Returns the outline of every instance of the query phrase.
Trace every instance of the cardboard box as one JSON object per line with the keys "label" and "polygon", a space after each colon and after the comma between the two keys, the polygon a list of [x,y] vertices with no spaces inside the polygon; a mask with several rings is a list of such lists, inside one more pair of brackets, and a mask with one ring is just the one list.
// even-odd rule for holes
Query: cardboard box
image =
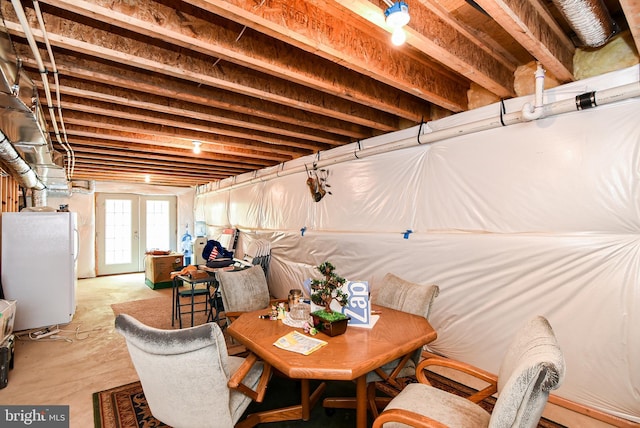
{"label": "cardboard box", "polygon": [[0,343],[4,342],[12,333],[14,324],[16,307],[16,300],[0,300]]}
{"label": "cardboard box", "polygon": [[183,267],[184,254],[174,253],[176,254],[164,255],[147,255],[145,259],[145,282],[151,289],[168,288],[172,286],[171,272],[180,271]]}

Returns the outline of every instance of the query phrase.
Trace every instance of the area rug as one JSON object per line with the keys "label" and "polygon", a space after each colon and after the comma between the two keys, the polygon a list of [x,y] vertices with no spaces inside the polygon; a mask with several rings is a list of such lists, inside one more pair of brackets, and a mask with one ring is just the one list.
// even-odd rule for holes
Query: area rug
{"label": "area rug", "polygon": [[[170,295],[148,299],[131,301],[122,303],[112,304],[111,307],[116,316],[122,313],[130,315],[147,325],[157,328],[166,329],[180,328],[177,318],[171,326],[172,303],[172,299]],[[207,321],[207,314],[203,312],[198,312],[194,314],[194,325],[198,325]],[[183,326],[191,326],[190,314],[183,314],[182,318]]]}
{"label": "area rug", "polygon": [[[168,426],[152,417],[139,381],[93,394],[95,428],[129,428],[162,427]],[[264,426],[283,428],[303,427],[308,428],[324,427],[341,428],[352,428],[355,424],[355,410],[347,409],[332,409],[326,412],[320,401],[314,408],[309,421],[290,421],[275,423],[270,423]],[[274,375],[268,388],[272,391],[277,390],[277,394],[267,394],[263,403],[252,403],[244,415],[265,410],[283,407],[299,403],[300,397],[299,382]],[[429,374],[429,380],[434,386],[457,394],[468,394],[470,388],[449,379],[436,374]],[[355,384],[351,382],[327,382],[327,387],[324,393],[325,397],[336,396],[355,396]],[[540,428],[565,428],[567,427],[542,418],[538,426]],[[495,403],[495,399],[488,399],[483,404],[484,408],[491,412]],[[312,383],[312,389],[316,386]]]}
{"label": "area rug", "polygon": [[94,422],[96,428],[131,428],[154,427],[165,427],[167,426],[153,417],[148,407],[140,382],[139,381],[93,394]]}
{"label": "area rug", "polygon": [[[115,315],[123,314],[127,314],[149,326],[161,329],[179,329],[179,323],[177,318],[172,325],[171,319],[172,317],[172,296],[162,296],[155,298],[131,301],[122,303],[112,304],[111,307]],[[226,334],[226,330],[223,329],[227,345],[229,355],[241,355],[247,350],[243,346],[235,342]],[[206,323],[209,314],[202,312],[196,312],[194,315],[194,326]],[[182,314],[182,318],[183,328],[191,326],[190,314]],[[222,312],[220,323],[221,328],[225,326],[226,321]]]}

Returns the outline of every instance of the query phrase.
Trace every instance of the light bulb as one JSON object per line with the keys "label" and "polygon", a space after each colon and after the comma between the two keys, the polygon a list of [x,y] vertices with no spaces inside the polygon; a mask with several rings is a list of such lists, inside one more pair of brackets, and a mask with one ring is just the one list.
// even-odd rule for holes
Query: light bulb
{"label": "light bulb", "polygon": [[148,175],[147,173],[144,177],[144,179],[145,183],[149,183],[151,180],[149,173]]}
{"label": "light bulb", "polygon": [[393,31],[391,39],[392,43],[396,46],[400,46],[404,44],[406,40],[406,35],[405,31],[401,28],[397,28]]}
{"label": "light bulb", "polygon": [[199,141],[193,141],[193,152],[194,154],[198,154],[201,153],[201,142]]}

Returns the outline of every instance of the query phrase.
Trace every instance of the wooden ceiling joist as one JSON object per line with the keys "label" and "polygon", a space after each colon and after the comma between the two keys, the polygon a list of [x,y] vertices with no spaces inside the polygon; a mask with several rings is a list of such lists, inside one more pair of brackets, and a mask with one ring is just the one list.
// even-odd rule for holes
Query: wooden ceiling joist
{"label": "wooden ceiling joist", "polygon": [[490,16],[504,28],[517,40],[550,72],[560,81],[573,81],[573,56],[575,49],[573,44],[555,22],[546,9],[536,0],[475,0]]}
{"label": "wooden ceiling joist", "polygon": [[216,171],[221,173],[240,174],[248,171],[248,168],[233,167],[217,162],[212,162],[204,157],[192,158],[184,157],[178,160],[174,157],[166,155],[164,156],[157,156],[145,151],[127,150],[120,150],[109,147],[105,149],[97,149],[94,147],[74,145],[74,153],[77,160],[94,158],[101,159],[101,156],[109,156],[114,159],[119,159],[125,161],[133,161],[151,163],[167,167],[173,167],[188,168],[194,172]]}
{"label": "wooden ceiling joist", "polygon": [[314,55],[293,48],[275,39],[250,31],[239,34],[243,29],[240,25],[215,25],[211,16],[203,19],[184,10],[179,11],[152,1],[138,0],[135,8],[105,0],[95,0],[91,2],[72,0],[44,0],[44,2],[109,24],[123,28],[194,51],[284,79],[333,95],[383,110],[414,121],[428,113],[428,105],[392,87],[383,90],[350,70],[328,61],[323,61]]}
{"label": "wooden ceiling joist", "polygon": [[371,32],[362,25],[354,25],[341,19],[332,2],[319,2],[272,0],[258,4],[241,0],[187,0],[188,3],[240,23],[299,48],[347,67],[361,74],[368,76],[454,112],[464,111],[467,107],[466,92],[469,86],[466,82],[438,72],[425,64],[412,61],[390,45],[387,40],[370,36]]}
{"label": "wooden ceiling joist", "polygon": [[[62,101],[61,106],[67,111],[90,114],[125,120],[142,122],[147,124],[186,130],[204,134],[213,134],[213,137],[209,137],[205,141],[221,136],[260,141],[273,146],[269,151],[286,154],[313,153],[320,150],[325,150],[331,147],[325,144],[318,143],[314,144],[304,140],[286,138],[276,135],[259,131],[250,132],[243,128],[232,127],[198,119],[194,119],[172,115],[159,111],[155,115],[150,116],[134,108],[120,106],[118,107],[100,102],[88,100],[77,100],[72,97],[66,97],[67,101]],[[302,152],[295,153],[292,149],[300,149]]]}
{"label": "wooden ceiling joist", "polygon": [[[354,121],[361,125],[375,128],[380,126],[376,111],[370,107],[354,104],[340,98],[310,89],[302,91],[294,84],[281,80],[268,79],[262,74],[225,62],[213,67],[211,63],[196,55],[179,50],[171,50],[135,40],[114,36],[107,31],[79,24],[70,26],[60,22],[54,29],[62,34],[48,30],[48,38],[51,44],[60,49],[64,49],[77,54],[90,55],[100,59],[115,62],[124,62],[129,66],[167,76],[238,93],[246,96],[267,100],[277,104],[290,105],[321,115]],[[23,36],[21,26],[15,22],[5,21],[7,28],[16,36]],[[33,30],[34,35],[38,40],[43,41],[42,31]],[[385,131],[398,129],[397,121],[388,127]],[[56,18],[47,17],[47,22],[56,21]]]}
{"label": "wooden ceiling joist", "polygon": [[258,158],[250,158],[210,152],[204,147],[199,155],[193,153],[192,149],[176,149],[171,142],[155,140],[151,141],[139,138],[131,137],[116,133],[107,136],[92,129],[82,128],[74,128],[69,130],[69,140],[74,151],[77,146],[96,147],[107,147],[116,150],[133,150],[139,152],[156,154],[177,157],[184,162],[202,162],[214,166],[223,166],[232,170],[250,170],[262,168],[272,164],[269,160]]}
{"label": "wooden ceiling joist", "polygon": [[[176,100],[167,100],[161,97],[155,97],[148,94],[142,97],[124,89],[103,87],[98,91],[82,88],[89,86],[96,87],[100,85],[86,85],[81,82],[76,82],[74,87],[70,86],[61,86],[60,91],[63,96],[63,103],[73,99],[98,101],[108,103],[112,106],[128,106],[151,112],[158,112],[179,117],[184,117],[196,119],[207,122],[239,127],[244,128],[247,132],[256,131],[284,135],[306,141],[313,141],[331,146],[341,145],[350,140],[338,135],[294,125],[288,125],[285,129],[284,124],[236,113],[226,112],[215,109]],[[316,151],[321,148],[317,146],[301,147]],[[84,101],[80,101],[76,104],[80,104]]]}
{"label": "wooden ceiling joist", "polygon": [[268,144],[231,137],[214,137],[202,132],[186,132],[182,130],[165,126],[146,123],[139,123],[121,118],[113,118],[72,111],[68,111],[65,116],[65,124],[89,127],[96,127],[102,130],[109,130],[132,134],[139,133],[142,128],[146,134],[175,139],[175,147],[192,148],[192,138],[202,142],[203,146],[206,146],[208,151],[226,153],[230,152],[240,156],[268,159],[279,162],[285,159],[291,159],[295,149],[281,147],[276,145],[272,146]]}
{"label": "wooden ceiling joist", "polygon": [[[61,122],[46,127],[55,149],[65,160],[65,170],[74,170],[71,179],[98,179],[143,182],[147,173],[157,185],[193,186],[276,165],[442,117],[477,106],[514,96],[515,72],[537,60],[556,81],[573,81],[573,57],[577,39],[568,21],[552,0],[409,0],[411,20],[405,28],[408,42],[403,47],[393,47],[383,13],[389,3],[385,0],[135,0],[0,0],[4,31],[8,36],[3,61],[20,63],[28,78],[20,80],[20,95],[30,93],[34,81],[45,113],[44,118]],[[629,28],[637,48],[640,42],[640,3],[635,0],[603,0],[622,32]],[[21,27],[14,6],[26,13],[28,29]],[[192,152],[195,140],[202,142],[200,155]],[[35,38],[37,49],[32,51],[29,34]],[[76,154],[76,166],[71,169],[72,151]],[[48,72],[41,74],[40,59]],[[36,16],[41,10],[43,26]]]}
{"label": "wooden ceiling joist", "polygon": [[[57,68],[60,73],[78,80],[112,86],[134,93],[144,93],[164,97],[168,100],[178,100],[205,106],[209,106],[257,117],[267,120],[311,128],[357,139],[371,135],[370,129],[356,124],[318,115],[287,106],[276,104],[213,88],[201,86],[181,80],[160,77],[134,69],[127,69],[125,74],[115,65],[101,63],[76,56],[62,53],[56,55]],[[37,67],[35,61],[28,58],[28,47],[20,43],[15,43],[19,56],[23,58],[24,64],[34,69]],[[386,116],[382,115],[383,121]]]}

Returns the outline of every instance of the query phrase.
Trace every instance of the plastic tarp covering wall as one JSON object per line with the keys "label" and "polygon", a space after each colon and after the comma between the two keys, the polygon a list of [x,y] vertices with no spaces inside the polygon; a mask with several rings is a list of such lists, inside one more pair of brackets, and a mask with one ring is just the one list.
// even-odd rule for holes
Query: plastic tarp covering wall
{"label": "plastic tarp covering wall", "polygon": [[[374,290],[385,285],[380,281],[388,271],[421,284],[437,283],[441,289],[430,320],[439,333],[430,349],[496,373],[511,338],[525,321],[538,314],[548,318],[556,333],[567,362],[566,379],[556,395],[640,423],[640,159],[640,99],[633,98],[611,104],[462,136],[327,166],[331,194],[315,204],[310,196],[304,171],[217,192],[205,192],[196,196],[197,212],[204,214],[209,224],[234,225],[241,230],[240,245],[257,238],[269,239],[273,248],[268,280],[273,294],[280,298],[314,274],[313,266],[329,259],[348,280],[368,280]],[[545,91],[545,103],[638,80],[638,66],[622,71]],[[460,125],[498,114],[500,106],[495,105],[425,124],[424,132]],[[418,135],[418,127],[360,143],[365,146]],[[510,100],[505,105],[507,112],[520,110],[531,98]],[[358,150],[353,145],[333,150],[345,152]],[[299,161],[311,165],[316,156]]]}

